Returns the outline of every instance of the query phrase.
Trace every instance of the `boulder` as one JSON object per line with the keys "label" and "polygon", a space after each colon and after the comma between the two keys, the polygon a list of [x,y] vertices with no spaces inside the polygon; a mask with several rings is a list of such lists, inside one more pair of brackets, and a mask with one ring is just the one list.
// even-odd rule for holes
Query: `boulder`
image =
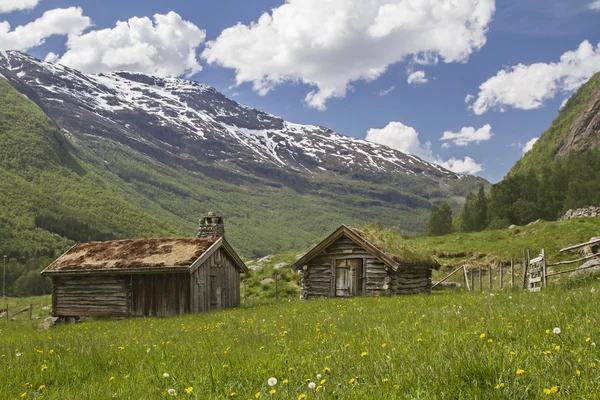
{"label": "boulder", "polygon": [[285,262],[282,262],[277,264],[272,268],[276,269],[280,269],[285,268],[290,266],[290,264]]}
{"label": "boulder", "polygon": [[270,278],[266,278],[260,281],[261,285],[265,285],[276,282],[273,280],[275,279]]}
{"label": "boulder", "polygon": [[512,230],[513,229],[517,228],[519,226],[512,224],[514,225],[510,225],[508,229]]}
{"label": "boulder", "polygon": [[261,265],[252,265],[248,267],[249,270],[254,271],[259,271],[263,269],[263,266]]}
{"label": "boulder", "polygon": [[[432,289],[435,290],[455,289],[463,287],[461,286],[463,285],[457,282],[442,282]],[[436,284],[438,282],[432,282],[432,284]]]}
{"label": "boulder", "polygon": [[257,261],[258,264],[262,264],[261,265],[269,262],[272,261],[272,260],[274,256],[272,255],[268,255],[258,260]]}
{"label": "boulder", "polygon": [[600,274],[600,258],[595,258],[590,260],[589,260],[576,269],[576,270],[567,276],[570,278],[577,278],[586,276],[591,275]]}

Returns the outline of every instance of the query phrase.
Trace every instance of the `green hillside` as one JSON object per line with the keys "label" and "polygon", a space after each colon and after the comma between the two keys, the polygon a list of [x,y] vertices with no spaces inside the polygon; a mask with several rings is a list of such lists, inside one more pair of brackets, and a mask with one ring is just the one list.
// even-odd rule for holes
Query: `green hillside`
{"label": "green hillside", "polygon": [[577,117],[579,117],[584,109],[589,103],[592,94],[600,85],[600,73],[597,73],[585,84],[581,86],[578,90],[567,102],[553,122],[550,128],[542,134],[531,150],[524,155],[513,167],[508,175],[512,175],[529,171],[533,171],[540,172],[544,165],[554,160],[557,151],[571,126]]}

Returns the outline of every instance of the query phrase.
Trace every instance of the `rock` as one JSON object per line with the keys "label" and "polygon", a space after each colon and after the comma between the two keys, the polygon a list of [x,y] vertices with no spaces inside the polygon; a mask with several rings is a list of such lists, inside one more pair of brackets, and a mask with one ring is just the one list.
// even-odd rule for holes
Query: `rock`
{"label": "rock", "polygon": [[56,324],[59,319],[58,317],[49,317],[42,322],[42,329],[44,329],[46,330],[50,328]]}
{"label": "rock", "polygon": [[[439,290],[452,289],[461,288],[462,286],[463,285],[457,282],[442,282],[432,289],[435,290]],[[432,284],[436,284],[438,282],[432,282]]]}
{"label": "rock", "polygon": [[295,256],[295,260],[297,261],[305,255],[305,253],[301,253],[303,254],[299,254]]}
{"label": "rock", "polygon": [[257,261],[258,264],[264,264],[269,262],[272,261],[272,260],[274,256],[272,255],[268,255],[258,260]]}
{"label": "rock", "polygon": [[249,270],[254,271],[259,271],[263,269],[263,266],[261,265],[252,265],[248,267]]}
{"label": "rock", "polygon": [[600,259],[592,259],[589,260],[579,267],[575,271],[568,275],[568,278],[577,278],[586,276],[591,275],[600,274]]}
{"label": "rock", "polygon": [[[583,247],[579,253],[583,256],[590,256],[596,254],[600,252],[600,242],[599,242]],[[598,240],[600,240],[600,237],[593,237],[588,241],[590,242]]]}
{"label": "rock", "polygon": [[576,209],[571,209],[566,212],[564,216],[559,219],[561,220],[568,220],[576,218],[589,217],[600,217],[600,207],[595,207],[593,206],[591,207]]}
{"label": "rock", "polygon": [[517,228],[519,226],[515,225],[510,225],[508,229],[512,230],[513,229]]}
{"label": "rock", "polygon": [[538,219],[534,221],[529,223],[530,224],[525,225],[527,226],[530,226],[538,223],[539,221],[540,223],[540,219]]}
{"label": "rock", "polygon": [[290,266],[290,264],[285,262],[282,262],[277,264],[272,268],[276,269],[280,269],[285,268]]}
{"label": "rock", "polygon": [[273,280],[275,279],[270,278],[266,278],[260,281],[261,285],[265,285],[276,282]]}

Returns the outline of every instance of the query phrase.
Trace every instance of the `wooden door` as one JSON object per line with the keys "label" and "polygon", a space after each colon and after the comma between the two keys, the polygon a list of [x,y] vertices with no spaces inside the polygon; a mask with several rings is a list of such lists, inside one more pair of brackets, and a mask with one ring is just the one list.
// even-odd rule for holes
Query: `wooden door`
{"label": "wooden door", "polygon": [[357,296],[362,294],[362,259],[343,259],[339,260],[335,260],[335,297],[348,297]]}
{"label": "wooden door", "polygon": [[226,290],[225,289],[225,269],[219,266],[215,266],[210,268],[209,292],[210,294],[210,309],[221,309],[225,307],[225,303],[224,298]]}

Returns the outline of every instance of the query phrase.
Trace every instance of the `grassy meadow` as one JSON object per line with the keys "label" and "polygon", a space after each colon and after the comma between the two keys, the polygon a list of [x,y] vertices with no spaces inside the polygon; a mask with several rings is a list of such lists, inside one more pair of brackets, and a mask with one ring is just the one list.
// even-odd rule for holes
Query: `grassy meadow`
{"label": "grassy meadow", "polygon": [[[215,399],[235,398],[246,399],[380,399],[397,398],[428,399],[432,398],[497,399],[542,398],[588,399],[600,394],[600,352],[595,343],[600,343],[599,280],[588,280],[552,287],[541,293],[516,291],[490,292],[437,292],[433,294],[403,297],[304,301],[285,301],[184,317],[117,320],[90,320],[83,323],[59,325],[49,330],[40,330],[41,318],[32,320],[27,315],[10,322],[0,321],[0,397],[9,399],[26,398],[63,399],[155,399],[166,398]],[[34,318],[41,317],[50,299],[46,297],[15,300],[10,306],[14,311],[34,301]],[[269,378],[276,378],[277,383],[270,387]]]}

